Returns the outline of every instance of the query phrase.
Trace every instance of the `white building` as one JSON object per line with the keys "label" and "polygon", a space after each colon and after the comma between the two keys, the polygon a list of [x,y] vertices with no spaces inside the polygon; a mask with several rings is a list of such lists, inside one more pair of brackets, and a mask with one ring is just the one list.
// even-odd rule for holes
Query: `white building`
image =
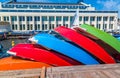
{"label": "white building", "polygon": [[117,20],[116,20],[118,16],[118,11],[96,11],[94,6],[93,8],[90,4],[88,4],[84,3],[83,0],[79,0],[79,2],[77,3],[45,3],[41,2],[38,0],[40,2],[19,2],[16,0],[10,0],[12,1],[1,3],[0,4],[0,21],[5,21],[9,22],[13,31],[25,31],[38,30],[42,31],[43,30],[49,30],[61,25],[63,26],[70,27],[70,26],[72,23],[73,17],[77,9],[79,9],[79,23],[80,25],[85,23],[88,24],[94,25],[96,27],[102,30],[108,30],[106,31],[116,30],[117,28]]}

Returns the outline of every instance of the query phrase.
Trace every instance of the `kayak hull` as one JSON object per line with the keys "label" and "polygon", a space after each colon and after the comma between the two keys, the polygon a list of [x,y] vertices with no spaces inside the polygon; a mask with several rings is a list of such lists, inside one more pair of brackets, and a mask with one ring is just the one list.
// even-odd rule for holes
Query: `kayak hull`
{"label": "kayak hull", "polygon": [[[46,33],[40,33],[42,34],[38,34],[34,36],[30,39],[29,40],[33,41],[40,45],[44,46],[55,51],[71,58],[75,60],[84,64],[99,64],[99,62],[88,54],[86,51],[71,44],[63,40],[61,40],[50,34]],[[88,58],[89,60],[90,61],[87,60]]]}
{"label": "kayak hull", "polygon": [[63,36],[75,43],[86,50],[91,54],[98,58],[99,59],[103,62],[107,64],[111,63],[115,63],[115,60],[101,47],[96,43],[83,35],[78,33],[78,32],[75,31],[69,28],[63,27],[65,26],[61,26],[56,28],[55,27],[55,31],[56,31],[62,35]]}
{"label": "kayak hull", "polygon": [[8,57],[0,59],[0,69],[1,71],[5,70],[3,71],[11,70],[15,70],[28,69],[38,68],[47,67],[53,67],[51,65],[40,62],[32,61],[19,58],[13,57]]}

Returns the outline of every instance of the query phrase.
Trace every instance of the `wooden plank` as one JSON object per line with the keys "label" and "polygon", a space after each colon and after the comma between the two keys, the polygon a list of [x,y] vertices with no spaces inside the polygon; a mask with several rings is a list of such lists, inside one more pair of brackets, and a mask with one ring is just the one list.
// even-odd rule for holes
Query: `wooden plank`
{"label": "wooden plank", "polygon": [[42,67],[41,71],[40,75],[41,73],[40,77],[41,75],[41,78],[45,78],[46,76],[46,67]]}
{"label": "wooden plank", "polygon": [[23,77],[34,77],[39,76],[40,78],[41,69],[27,69],[23,70],[19,70],[5,71],[0,71],[0,77],[3,78],[15,78],[20,77],[18,78]]}
{"label": "wooden plank", "polygon": [[89,65],[83,66],[85,65],[75,66],[71,66],[59,67],[55,67],[49,68],[48,67],[47,72],[63,72],[66,71],[64,72],[71,71],[75,71],[73,70],[78,71],[82,71],[95,70],[103,70],[112,69],[116,69],[120,68],[120,64],[103,64],[101,65]]}
{"label": "wooden plank", "polygon": [[47,71],[47,78],[119,78],[120,74],[119,75],[120,71],[120,64],[106,64],[108,65],[104,64],[102,65],[94,65],[80,66],[76,66],[62,67],[56,67],[48,68]]}

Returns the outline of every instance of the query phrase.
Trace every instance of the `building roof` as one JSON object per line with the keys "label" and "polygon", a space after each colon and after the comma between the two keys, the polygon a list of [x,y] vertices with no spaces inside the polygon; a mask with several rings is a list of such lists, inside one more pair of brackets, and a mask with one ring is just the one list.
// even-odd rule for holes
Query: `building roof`
{"label": "building roof", "polygon": [[72,4],[70,3],[77,4],[78,4],[85,1],[81,0],[68,0],[70,1],[66,0],[62,0],[64,1],[60,0],[55,1],[53,0],[9,0],[10,2],[19,3],[53,3],[51,4],[55,3],[59,4],[58,3],[60,4],[63,3],[67,3],[70,4],[68,3]]}
{"label": "building roof", "polygon": [[[52,0],[12,0],[15,2],[46,2],[44,3],[49,2],[56,2]],[[69,2],[75,2],[80,3],[78,2],[83,2],[83,0],[64,0],[65,3],[66,1]],[[61,1],[57,0],[55,1],[59,2]]]}

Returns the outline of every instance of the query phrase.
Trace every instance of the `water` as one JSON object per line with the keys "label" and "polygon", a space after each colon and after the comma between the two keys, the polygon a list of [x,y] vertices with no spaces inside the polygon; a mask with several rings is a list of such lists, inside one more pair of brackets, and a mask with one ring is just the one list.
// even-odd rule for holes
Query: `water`
{"label": "water", "polygon": [[19,43],[26,43],[27,41],[27,39],[6,39],[8,40],[4,40],[0,41],[0,45],[1,43],[3,47],[2,52],[0,52],[0,58],[6,57],[9,56],[11,56],[5,52],[8,51],[11,47],[12,49],[13,45],[15,45]]}

